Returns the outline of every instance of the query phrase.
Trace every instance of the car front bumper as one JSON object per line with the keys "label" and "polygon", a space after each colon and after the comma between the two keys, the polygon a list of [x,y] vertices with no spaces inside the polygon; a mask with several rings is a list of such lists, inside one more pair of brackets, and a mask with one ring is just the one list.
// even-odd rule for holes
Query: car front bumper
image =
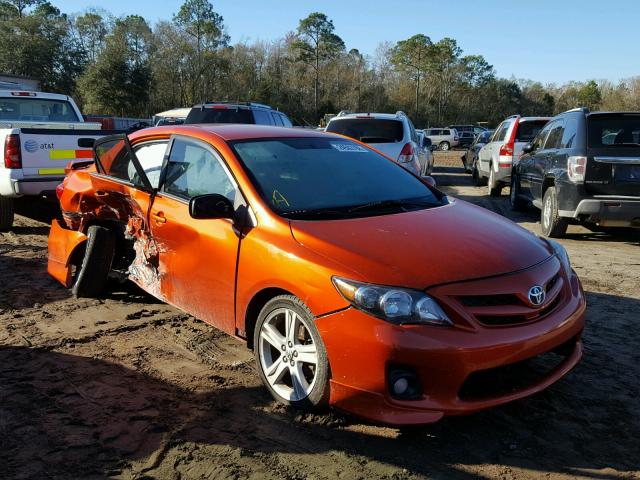
{"label": "car front bumper", "polygon": [[[397,326],[372,317],[354,308],[349,308],[317,319],[317,324],[326,346],[331,370],[331,404],[337,408],[374,422],[391,425],[405,425],[430,423],[440,420],[443,416],[467,414],[516,400],[543,390],[561,378],[574,367],[582,356],[581,334],[584,327],[585,298],[575,273],[569,281],[571,294],[553,313],[537,321],[523,325],[480,329],[418,326]],[[492,392],[488,387],[481,398],[461,398],[461,391],[473,374],[487,372],[540,356],[562,347],[564,359],[539,378],[523,387],[508,391]],[[391,396],[387,376],[390,366],[401,366],[412,370],[418,377],[423,389],[422,395],[414,400],[400,400]]]}

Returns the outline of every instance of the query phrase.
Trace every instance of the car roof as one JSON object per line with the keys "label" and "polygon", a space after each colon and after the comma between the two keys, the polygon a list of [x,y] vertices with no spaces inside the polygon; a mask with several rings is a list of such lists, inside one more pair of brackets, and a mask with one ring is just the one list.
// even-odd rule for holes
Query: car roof
{"label": "car roof", "polygon": [[548,121],[553,117],[520,117],[520,123],[528,121]]}
{"label": "car roof", "polygon": [[251,124],[185,124],[179,125],[162,126],[144,129],[131,135],[132,140],[144,136],[180,134],[202,138],[203,133],[210,133],[226,141],[230,141],[250,139],[271,138],[332,137],[338,136],[332,134],[310,129],[299,129]]}

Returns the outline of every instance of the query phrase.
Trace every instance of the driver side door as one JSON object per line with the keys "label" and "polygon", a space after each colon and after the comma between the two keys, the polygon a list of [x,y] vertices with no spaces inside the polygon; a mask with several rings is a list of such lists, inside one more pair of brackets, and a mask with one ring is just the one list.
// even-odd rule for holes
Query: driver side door
{"label": "driver side door", "polygon": [[236,207],[245,203],[242,195],[222,156],[208,143],[185,136],[174,136],[171,140],[164,163],[160,190],[157,194],[150,211],[151,230],[158,249],[158,254],[161,297],[171,304],[231,334],[235,333],[234,298],[235,293],[236,265],[241,240],[231,219],[193,219],[189,212],[189,202],[194,196],[216,193],[226,196]]}

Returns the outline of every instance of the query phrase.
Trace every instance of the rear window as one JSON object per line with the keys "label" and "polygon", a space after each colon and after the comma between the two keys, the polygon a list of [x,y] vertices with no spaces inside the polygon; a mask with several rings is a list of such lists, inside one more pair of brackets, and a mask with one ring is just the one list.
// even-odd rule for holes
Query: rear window
{"label": "rear window", "polygon": [[391,143],[401,141],[404,137],[402,121],[382,119],[355,119],[333,120],[327,126],[326,131],[341,134],[355,139],[365,143]]}
{"label": "rear window", "polygon": [[519,124],[517,132],[515,142],[531,142],[535,137],[542,129],[548,122],[548,120],[537,120],[535,121],[526,121]]}
{"label": "rear window", "polygon": [[594,115],[588,117],[588,143],[590,148],[615,147],[623,147],[627,146],[640,147],[640,115]]}
{"label": "rear window", "polygon": [[238,107],[206,107],[204,108],[192,108],[185,121],[185,124],[219,123],[255,124],[253,115],[250,109]]}
{"label": "rear window", "polygon": [[0,120],[51,122],[78,122],[79,120],[74,110],[69,102],[65,101],[44,99],[25,97],[7,97],[5,98],[0,98]]}

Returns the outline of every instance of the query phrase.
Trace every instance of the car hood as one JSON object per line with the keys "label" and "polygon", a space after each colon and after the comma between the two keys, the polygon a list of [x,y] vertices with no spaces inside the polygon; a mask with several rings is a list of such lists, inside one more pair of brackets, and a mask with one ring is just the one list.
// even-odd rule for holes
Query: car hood
{"label": "car hood", "polygon": [[291,220],[290,224],[293,238],[305,247],[338,263],[357,280],[420,289],[440,284],[505,274],[527,268],[543,261],[551,255],[548,245],[532,233],[501,216],[463,201],[450,199],[451,203],[441,207],[389,215],[352,219],[320,221]]}

